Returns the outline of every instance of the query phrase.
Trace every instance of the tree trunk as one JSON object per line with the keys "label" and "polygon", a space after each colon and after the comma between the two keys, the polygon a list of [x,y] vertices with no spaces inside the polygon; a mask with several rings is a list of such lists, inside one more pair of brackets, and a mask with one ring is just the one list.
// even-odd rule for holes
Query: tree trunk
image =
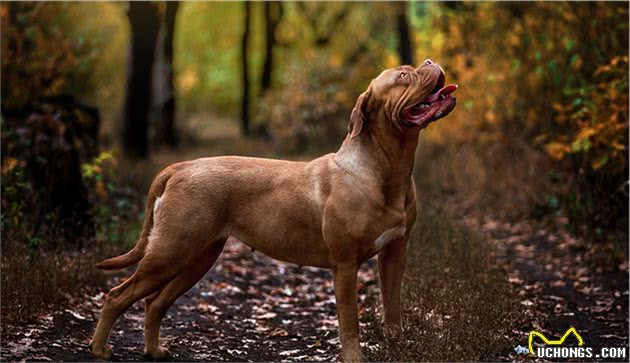
{"label": "tree trunk", "polygon": [[148,115],[151,102],[152,74],[158,33],[160,25],[159,11],[156,5],[145,1],[129,1],[128,14],[131,28],[126,93],[124,113],[123,138],[123,148],[126,156],[144,158],[148,153]]}
{"label": "tree trunk", "polygon": [[242,97],[241,112],[242,132],[245,136],[249,135],[249,99],[250,95],[249,88],[248,59],[248,48],[250,28],[251,6],[250,1],[244,1],[244,28],[242,36],[242,42],[241,46],[242,56]]}
{"label": "tree trunk", "polygon": [[167,1],[165,5],[164,21],[159,31],[154,73],[154,83],[155,115],[157,120],[156,131],[156,141],[173,148],[178,146],[178,135],[175,123],[175,113],[176,107],[175,92],[173,82],[173,47],[176,15],[179,5],[179,1]]}
{"label": "tree trunk", "polygon": [[273,52],[276,41],[275,32],[283,14],[283,6],[282,2],[276,1],[265,1],[264,4],[265,30],[265,35],[266,39],[265,46],[265,55],[262,72],[261,83],[261,92],[265,91],[271,87],[273,67]]}
{"label": "tree trunk", "polygon": [[402,64],[414,65],[413,52],[412,40],[410,36],[408,23],[407,16],[407,3],[400,4],[399,10],[397,16],[397,26],[399,42],[398,47],[399,54],[400,60]]}

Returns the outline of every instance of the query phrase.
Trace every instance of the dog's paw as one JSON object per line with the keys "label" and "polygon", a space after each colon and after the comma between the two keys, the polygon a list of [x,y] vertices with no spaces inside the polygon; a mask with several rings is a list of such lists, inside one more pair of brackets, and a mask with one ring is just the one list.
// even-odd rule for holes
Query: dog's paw
{"label": "dog's paw", "polygon": [[112,356],[112,347],[108,344],[106,344],[100,347],[96,347],[91,343],[90,342],[90,347],[92,356],[97,359],[104,360],[110,360]]}
{"label": "dog's paw", "polygon": [[145,357],[146,357],[152,360],[165,360],[171,357],[171,355],[170,351],[166,348],[159,346],[156,350],[150,351],[145,351]]}

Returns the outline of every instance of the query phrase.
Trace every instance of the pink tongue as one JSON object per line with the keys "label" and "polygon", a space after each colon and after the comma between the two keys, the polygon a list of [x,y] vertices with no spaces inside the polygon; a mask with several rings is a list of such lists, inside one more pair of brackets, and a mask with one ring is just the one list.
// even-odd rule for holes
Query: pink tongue
{"label": "pink tongue", "polygon": [[430,103],[435,101],[438,100],[440,95],[447,95],[452,93],[457,90],[458,86],[458,85],[454,84],[450,84],[441,88],[440,90],[426,98],[424,102],[426,102]]}

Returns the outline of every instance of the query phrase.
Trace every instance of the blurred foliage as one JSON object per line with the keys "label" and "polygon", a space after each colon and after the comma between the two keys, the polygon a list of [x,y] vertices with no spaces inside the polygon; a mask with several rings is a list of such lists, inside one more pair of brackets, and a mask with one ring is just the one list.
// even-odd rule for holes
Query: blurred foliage
{"label": "blurred foliage", "polygon": [[23,244],[32,247],[81,247],[95,239],[117,243],[126,243],[129,232],[136,233],[136,224],[127,222],[141,218],[141,204],[132,189],[120,187],[116,173],[117,167],[113,152],[99,152],[97,136],[99,118],[96,109],[80,104],[71,98],[47,99],[31,107],[26,114],[12,113],[2,122],[2,167],[1,171],[2,203],[2,237],[13,243]]}
{"label": "blurred foliage", "polygon": [[[387,4],[329,3],[321,4],[309,3],[299,6],[295,3],[284,3],[284,16],[276,32],[278,46],[274,49],[275,57],[273,75],[273,83],[279,92],[286,92],[293,97],[308,97],[319,90],[315,85],[309,85],[309,89],[304,88],[304,82],[317,84],[321,78],[327,78],[326,84],[333,82],[339,85],[338,92],[360,91],[374,74],[379,72],[384,58],[391,60],[395,57],[394,37],[372,29],[371,25],[384,21],[371,11],[375,6],[382,11],[390,8]],[[180,116],[186,117],[195,112],[207,112],[207,107],[235,116],[237,112],[241,93],[240,82],[240,51],[235,45],[239,44],[243,25],[242,5],[230,2],[200,3],[184,3],[178,18],[179,24],[186,23],[176,30],[175,43],[176,86],[180,103]],[[256,2],[253,6],[252,28],[249,65],[251,72],[252,92],[256,101],[260,96],[260,71],[263,62],[264,34],[263,5]],[[325,46],[321,45],[322,31],[317,29],[330,24],[342,13],[347,14],[336,28],[337,32],[329,37]],[[271,101],[274,106],[294,101],[283,96]],[[381,37],[389,39],[391,49],[383,48]],[[341,35],[353,33],[353,42],[348,45],[348,38]],[[321,17],[315,25],[311,25],[311,17]],[[344,101],[354,96],[350,95],[337,98]],[[258,116],[259,123],[263,123],[263,116]],[[330,88],[322,91],[330,95]]]}
{"label": "blurred foliage", "polygon": [[627,142],[628,88],[628,56],[612,58],[611,64],[599,66],[595,72],[595,82],[574,90],[567,90],[567,94],[572,101],[567,104],[557,103],[553,105],[557,112],[556,121],[561,127],[573,129],[570,133],[555,135],[556,139],[545,145],[547,153],[556,160],[562,160],[571,154],[580,155],[583,160],[580,166],[595,172],[609,165],[612,173],[622,172],[627,161],[626,146]]}
{"label": "blurred foliage", "polygon": [[628,132],[628,56],[620,56],[612,59],[610,64],[599,66],[594,73],[594,82],[573,90],[566,90],[569,101],[565,104],[553,104],[557,113],[556,122],[562,131],[550,135],[554,139],[545,145],[546,152],[556,160],[563,161],[572,172],[577,190],[570,190],[563,197],[569,205],[570,217],[578,221],[584,221],[596,229],[614,225],[618,218],[627,218]]}
{"label": "blurred foliage", "polygon": [[128,186],[123,185],[119,180],[117,173],[119,166],[118,158],[115,152],[108,150],[101,153],[89,161],[81,165],[82,176],[90,191],[90,199],[92,207],[92,212],[97,226],[96,235],[96,240],[127,247],[135,243],[140,231],[141,222],[144,218],[144,210],[142,201],[134,190]]}
{"label": "blurred foliage", "polygon": [[42,96],[48,96],[66,93],[75,94],[85,94],[94,88],[91,77],[98,55],[98,50],[102,45],[102,36],[97,28],[82,29],[75,24],[86,18],[89,8],[76,6],[69,3],[48,3],[14,2],[12,3],[3,3],[0,9],[2,20],[2,57],[3,93],[2,102],[3,108],[16,108]]}
{"label": "blurred foliage", "polygon": [[462,105],[448,123],[429,134],[440,142],[502,143],[509,149],[521,138],[533,147],[543,150],[559,163],[547,177],[558,184],[556,195],[547,195],[546,200],[554,200],[552,209],[560,209],[575,222],[592,226],[610,226],[627,219],[628,129],[628,4],[602,3],[542,3],[463,3],[441,8],[442,16],[437,17],[447,39],[443,48],[447,70],[457,77],[462,86],[458,95]]}
{"label": "blurred foliage", "polygon": [[[127,247],[135,242],[143,217],[143,201],[134,190],[118,182],[116,158],[108,151],[101,153],[92,160],[81,165],[83,181],[88,191],[88,199],[91,207],[89,213],[94,220],[96,241],[114,245]],[[39,216],[35,207],[40,191],[36,189],[30,177],[25,161],[16,158],[8,157],[3,159],[2,168],[2,211],[1,220],[2,238],[6,241],[5,245],[23,245],[33,248],[67,247],[90,236],[74,235],[72,239],[65,236],[49,229],[34,234],[33,228]],[[56,213],[50,212],[40,218],[60,226]]]}
{"label": "blurred foliage", "polygon": [[[255,112],[255,122],[270,134],[275,143],[285,151],[302,152],[311,149],[327,149],[339,144],[347,129],[347,118],[357,97],[367,86],[370,80],[387,67],[393,67],[399,64],[396,51],[395,17],[397,8],[388,3],[337,3],[311,3],[287,4],[289,17],[279,28],[284,32],[278,35],[284,47],[280,50],[285,56],[283,68],[278,79],[279,86],[262,95]],[[334,26],[335,31],[327,34],[319,29],[322,23]],[[351,43],[345,34],[353,34]]]}
{"label": "blurred foliage", "polygon": [[[527,188],[526,198],[533,204],[544,204],[543,213],[564,214],[577,223],[605,226],[627,217],[628,4],[605,2],[459,2],[437,3],[414,2],[406,4],[416,61],[430,57],[442,65],[450,82],[459,83],[459,106],[450,116],[422,133],[433,145],[471,145],[484,157],[479,160],[479,168],[509,171],[519,163],[516,157],[532,159],[521,164],[534,168],[542,153],[549,162],[534,171],[547,187]],[[263,94],[259,88],[265,41],[263,3],[252,3],[252,38],[249,52],[254,126],[273,141],[274,148],[285,152],[306,151],[316,148],[332,149],[346,132],[347,117],[356,97],[382,69],[398,65],[396,22],[397,4],[342,2],[284,3],[284,15],[277,28],[272,87]],[[125,3],[1,3],[2,26],[2,110],[20,106],[37,97],[71,93],[98,106],[102,116],[101,139],[109,149],[115,136],[123,97],[129,29]],[[193,120],[204,120],[212,128],[214,114],[237,117],[241,92],[239,48],[243,27],[243,8],[236,2],[186,2],[181,5],[176,22],[174,59],[178,127],[191,135],[202,134],[193,128]],[[488,178],[499,189],[511,182],[495,173],[499,180]],[[511,156],[488,161],[498,154]]]}
{"label": "blurred foliage", "polygon": [[[2,26],[2,106],[4,113],[9,109],[22,108],[42,97],[57,96],[63,94],[79,96],[82,100],[95,103],[103,109],[106,117],[111,120],[119,110],[111,107],[120,105],[125,76],[124,67],[127,45],[126,21],[121,4],[110,3],[50,2],[3,2],[0,6],[0,14]],[[105,129],[112,129],[112,121],[105,123]]]}
{"label": "blurred foliage", "polygon": [[261,129],[260,133],[266,133],[271,136],[277,148],[285,152],[304,152],[310,149],[328,148],[332,144],[337,145],[347,130],[347,124],[341,120],[345,120],[355,100],[354,93],[360,91],[348,92],[356,88],[356,84],[363,84],[364,76],[359,72],[349,72],[340,64],[334,64],[335,60],[325,56],[313,56],[311,59],[309,68],[300,72],[298,63],[291,66],[296,67],[292,72],[295,76],[284,84],[282,88],[276,88],[264,94],[255,113],[255,124]]}
{"label": "blurred foliage", "polygon": [[[240,91],[240,78],[239,45],[243,23],[242,4],[235,2],[197,2],[182,4],[177,18],[175,34],[174,62],[176,79],[175,84],[178,100],[179,113],[186,115],[197,112],[204,112],[210,107],[224,113],[237,114]],[[260,48],[262,28],[256,16],[252,25],[253,44],[250,62],[250,68],[260,61],[261,51],[255,51]],[[257,72],[253,72],[252,82],[256,83]]]}
{"label": "blurred foliage", "polygon": [[[74,104],[71,99],[63,98],[39,103],[24,113],[8,113],[2,124],[2,221],[3,233],[23,234],[21,240],[28,240],[30,245],[39,245],[39,239],[49,237],[49,245],[56,245],[65,239],[69,245],[79,246],[93,234],[94,225],[89,210],[87,191],[80,175],[79,166],[80,160],[89,158],[97,152],[98,113],[92,108],[78,104]],[[17,190],[24,192],[21,196]]]}
{"label": "blurred foliage", "polygon": [[625,153],[625,139],[627,126],[628,56],[613,58],[609,65],[599,66],[595,73],[595,83],[586,85],[574,90],[565,90],[571,102],[566,104],[554,103],[554,108],[557,112],[556,121],[560,127],[573,129],[571,135],[556,135],[557,139],[547,144],[546,149],[549,155],[558,160],[562,160],[567,154],[583,154],[587,155],[592,152],[591,162],[584,166],[595,171],[600,169],[610,163],[613,164],[613,169],[623,169],[626,160]]}

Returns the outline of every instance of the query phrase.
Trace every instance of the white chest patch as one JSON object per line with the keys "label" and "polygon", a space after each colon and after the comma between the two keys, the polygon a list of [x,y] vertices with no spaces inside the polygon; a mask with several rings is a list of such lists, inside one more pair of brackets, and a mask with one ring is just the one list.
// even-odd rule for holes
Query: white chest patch
{"label": "white chest patch", "polygon": [[383,248],[389,243],[404,236],[406,231],[406,225],[402,223],[402,225],[395,227],[389,229],[383,232],[375,241],[375,248],[377,252]]}

